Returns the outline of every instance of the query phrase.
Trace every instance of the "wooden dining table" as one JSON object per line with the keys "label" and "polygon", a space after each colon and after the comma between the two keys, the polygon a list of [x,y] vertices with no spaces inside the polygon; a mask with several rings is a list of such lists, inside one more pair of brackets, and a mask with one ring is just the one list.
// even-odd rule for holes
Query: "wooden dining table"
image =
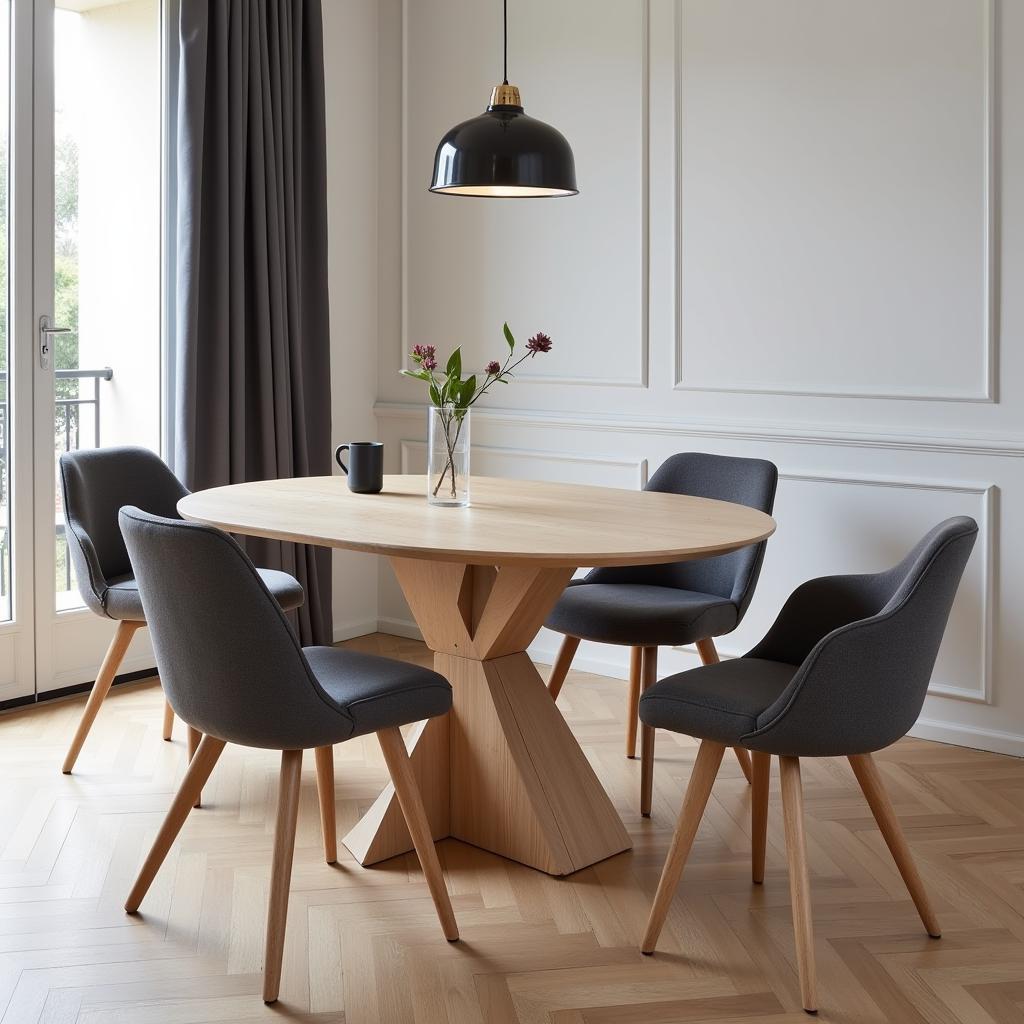
{"label": "wooden dining table", "polygon": [[[632,847],[626,829],[526,651],[578,567],[639,565],[720,555],[764,539],[776,529],[772,517],[746,506],[689,496],[557,483],[473,477],[471,506],[456,509],[428,504],[423,476],[390,475],[379,494],[352,494],[343,477],[315,477],[229,485],[187,495],[177,505],[181,516],[235,533],[379,554],[388,558],[438,670],[454,688],[452,714],[420,723],[406,740],[435,840],[450,836],[554,875],[567,875]],[[343,841],[363,865],[376,863],[414,848],[390,783]]]}

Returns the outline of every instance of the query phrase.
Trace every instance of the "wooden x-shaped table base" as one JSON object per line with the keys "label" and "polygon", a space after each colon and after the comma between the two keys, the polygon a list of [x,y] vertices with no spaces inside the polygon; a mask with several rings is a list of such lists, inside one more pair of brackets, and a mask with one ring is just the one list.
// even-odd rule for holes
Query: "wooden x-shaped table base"
{"label": "wooden x-shaped table base", "polygon": [[[434,668],[452,683],[454,701],[451,715],[421,723],[410,739],[410,754],[435,839],[450,836],[554,875],[569,874],[632,847],[626,829],[525,651],[573,574],[573,569],[510,565],[497,567],[393,557],[392,565],[425,640],[434,653]],[[343,842],[363,865],[374,864],[414,848],[390,783]]]}

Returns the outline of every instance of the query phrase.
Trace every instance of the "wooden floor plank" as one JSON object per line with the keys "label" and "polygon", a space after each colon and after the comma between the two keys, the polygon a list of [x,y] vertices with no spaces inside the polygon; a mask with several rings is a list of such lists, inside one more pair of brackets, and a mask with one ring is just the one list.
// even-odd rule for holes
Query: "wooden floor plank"
{"label": "wooden floor plank", "polygon": [[[771,780],[765,882],[750,884],[750,789],[731,756],[724,761],[655,957],[643,958],[637,950],[698,745],[687,737],[659,734],[651,819],[638,815],[639,763],[622,757],[624,682],[573,671],[558,704],[624,822],[634,849],[559,880],[451,839],[437,847],[463,941],[444,943],[423,874],[413,856],[401,856],[366,870],[340,845],[337,865],[324,864],[312,756],[304,760],[281,997],[275,1010],[262,1006],[260,991],[279,754],[228,747],[135,918],[120,908],[186,767],[185,728],[162,743],[162,692],[153,681],[113,688],[72,776],[61,776],[59,766],[81,712],[81,698],[0,716],[0,1020],[5,1024],[194,1024],[282,1020],[347,1024],[667,1024],[703,1021],[785,1024],[808,1019],[800,1011],[777,767]],[[877,756],[878,766],[946,934],[939,941],[928,939],[849,767],[843,759],[804,762],[805,809],[821,1019],[861,1024],[892,1021],[940,1024],[1006,1024],[1024,1016],[1024,761],[910,738]],[[388,775],[372,736],[335,748],[336,812],[340,838],[374,802]],[[431,665],[431,655],[419,642],[378,634],[348,642],[353,649]]]}

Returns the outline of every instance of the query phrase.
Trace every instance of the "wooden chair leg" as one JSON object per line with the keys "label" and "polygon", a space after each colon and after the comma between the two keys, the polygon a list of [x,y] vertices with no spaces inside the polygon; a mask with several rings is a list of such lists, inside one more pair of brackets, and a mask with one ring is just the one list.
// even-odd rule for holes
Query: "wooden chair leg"
{"label": "wooden chair leg", "polygon": [[[188,757],[189,761],[193,759],[202,739],[202,733],[198,730],[191,726],[188,726],[187,731]],[[196,801],[194,805],[197,809],[201,807],[201,791],[197,796]]]}
{"label": "wooden chair leg", "polygon": [[175,717],[173,709],[168,701],[165,698],[164,706],[163,729],[163,739],[168,742],[172,739],[174,719]]}
{"label": "wooden chair leg", "polygon": [[293,859],[301,777],[302,750],[282,750],[277,812],[267,921],[263,997],[265,1003],[275,1003],[279,994]]}
{"label": "wooden chair leg", "polygon": [[767,823],[768,815],[770,774],[771,756],[762,752],[752,752],[752,802],[751,806],[752,836],[752,879],[755,884],[763,884],[765,869]]}
{"label": "wooden chair leg", "polygon": [[699,826],[725,751],[723,745],[706,740],[701,743],[684,799],[673,838],[654,899],[641,947],[642,952],[650,956],[654,951]]}
{"label": "wooden chair leg", "polygon": [[317,784],[323,840],[325,859],[329,865],[337,862],[337,837],[333,746],[316,747],[315,753]]}
{"label": "wooden chair leg", "polygon": [[748,783],[752,783],[752,766],[749,752],[745,749],[741,747],[734,747],[733,751],[746,779]]}
{"label": "wooden chair leg", "polygon": [[941,937],[941,927],[929,900],[921,878],[876,764],[870,754],[849,756],[849,761],[874,817],[910,894],[928,934],[934,938]]}
{"label": "wooden chair leg", "polygon": [[781,756],[780,761],[787,853],[798,969],[803,1007],[810,1013],[817,1013],[814,944],[809,880],[804,823],[803,798],[799,758]]}
{"label": "wooden chair leg", "polygon": [[405,821],[414,844],[444,935],[448,941],[456,941],[460,936],[421,796],[403,737],[397,726],[377,731],[383,753]]}
{"label": "wooden chair leg", "polygon": [[573,659],[580,643],[580,638],[565,635],[557,656],[547,686],[552,699],[556,701],[571,665]]}
{"label": "wooden chair leg", "polygon": [[[720,660],[713,638],[708,637],[697,641],[696,646],[703,665],[718,664]],[[743,747],[734,747],[733,751],[748,783],[752,783],[752,770],[749,752]]]}
{"label": "wooden chair leg", "polygon": [[79,724],[62,766],[62,772],[67,775],[71,773],[101,705],[108,693],[132,638],[137,630],[146,624],[140,621],[119,621],[114,635],[108,648],[89,696]]}
{"label": "wooden chair leg", "polygon": [[[641,782],[640,809],[642,817],[650,817],[652,802],[655,737],[655,729],[641,723]],[[641,684],[641,691],[645,691],[657,680],[657,669],[658,647],[647,647],[642,649]]]}
{"label": "wooden chair leg", "polygon": [[627,728],[626,735],[626,758],[635,758],[638,726],[638,707],[641,690],[641,683],[643,648],[634,646],[630,652],[630,667],[626,717]]}
{"label": "wooden chair leg", "polygon": [[196,797],[208,779],[225,746],[225,741],[206,735],[189,766],[180,787],[173,800],[152,847],[139,873],[125,904],[125,910],[129,913],[136,912],[195,802]]}

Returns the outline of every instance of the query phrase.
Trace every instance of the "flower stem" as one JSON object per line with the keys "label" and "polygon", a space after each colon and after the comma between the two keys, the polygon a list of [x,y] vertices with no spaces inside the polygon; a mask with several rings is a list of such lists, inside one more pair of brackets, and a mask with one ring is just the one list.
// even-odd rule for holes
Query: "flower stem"
{"label": "flower stem", "polygon": [[451,496],[454,500],[457,496],[457,487],[456,472],[454,462],[454,449],[458,442],[465,416],[459,418],[454,440],[450,437],[450,429],[454,413],[446,418],[444,411],[439,409],[439,413],[444,429],[444,434],[447,451],[447,462],[441,474],[433,491],[433,496],[437,496],[446,475],[451,471]]}

